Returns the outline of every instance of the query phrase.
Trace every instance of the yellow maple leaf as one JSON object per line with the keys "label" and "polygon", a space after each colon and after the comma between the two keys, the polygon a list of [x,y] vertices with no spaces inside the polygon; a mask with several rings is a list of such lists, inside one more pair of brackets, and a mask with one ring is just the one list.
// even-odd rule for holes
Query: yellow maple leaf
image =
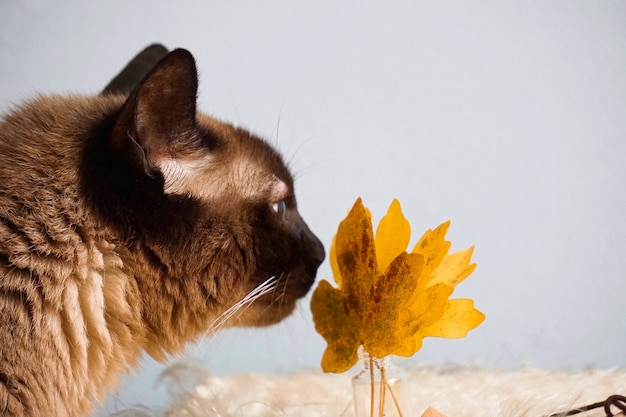
{"label": "yellow maple leaf", "polygon": [[429,336],[453,338],[463,336],[483,321],[484,315],[473,307],[473,301],[461,299],[449,300],[455,286],[469,275],[476,266],[470,263],[472,248],[448,256],[450,244],[445,238],[449,222],[425,233],[410,254],[406,252],[410,237],[410,225],[402,213],[399,201],[393,200],[387,213],[381,220],[374,236],[370,213],[358,199],[349,214],[340,224],[331,245],[330,262],[337,288],[333,287],[328,281],[322,280],[312,295],[311,306],[316,329],[328,343],[322,359],[322,369],[327,372],[342,372],[352,367],[357,361],[357,351],[360,345],[372,356],[381,358],[390,354],[409,356],[421,348],[423,338]]}
{"label": "yellow maple leaf", "polygon": [[340,224],[331,250],[334,259],[330,261],[339,288],[334,288],[328,281],[322,280],[312,296],[311,306],[317,331],[327,340],[328,346],[322,359],[322,367],[327,372],[342,372],[353,366],[357,361],[357,350],[361,345],[374,356],[383,357],[402,345],[403,335],[397,321],[401,309],[406,303],[406,298],[414,292],[421,267],[421,255],[405,253],[397,257],[387,266],[384,274],[380,272],[377,263],[371,217],[359,199],[355,204],[348,216]]}

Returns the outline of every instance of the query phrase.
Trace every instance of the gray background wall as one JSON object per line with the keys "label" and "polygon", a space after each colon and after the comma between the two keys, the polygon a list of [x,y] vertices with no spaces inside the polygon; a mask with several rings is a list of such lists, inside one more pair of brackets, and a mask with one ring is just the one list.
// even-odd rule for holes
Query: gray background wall
{"label": "gray background wall", "polygon": [[[296,169],[300,210],[327,247],[340,221],[359,195],[379,220],[393,197],[399,198],[416,234],[450,218],[453,250],[475,245],[476,273],[457,289],[456,295],[474,298],[488,320],[466,338],[456,341],[429,339],[409,365],[455,363],[502,367],[531,366],[549,368],[626,367],[626,220],[626,3],[622,1],[407,1],[403,2],[335,1],[130,2],[20,1],[0,0],[0,110],[38,92],[96,93],[138,51],[153,41],[193,51],[201,73],[200,104],[201,110],[246,127],[276,142]],[[253,372],[282,373],[317,367],[325,344],[313,328],[306,299],[292,318],[270,329],[233,330],[191,348],[187,354],[217,374]],[[138,373],[124,379],[121,393],[104,408],[136,401],[150,403],[160,400],[151,387],[162,367],[147,359]],[[330,268],[325,262],[319,276],[331,278]]]}

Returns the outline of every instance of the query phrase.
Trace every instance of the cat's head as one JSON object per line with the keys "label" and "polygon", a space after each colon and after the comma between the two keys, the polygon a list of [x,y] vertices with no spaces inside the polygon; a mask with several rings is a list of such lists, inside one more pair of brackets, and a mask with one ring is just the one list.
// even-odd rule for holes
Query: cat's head
{"label": "cat's head", "polygon": [[[302,219],[297,209],[293,177],[279,154],[267,143],[244,129],[237,128],[196,111],[197,77],[194,59],[187,50],[178,49],[171,52],[158,62],[133,91],[107,128],[105,149],[92,150],[91,164],[102,168],[89,167],[93,180],[101,185],[94,198],[106,192],[109,197],[101,199],[101,211],[120,227],[129,228],[128,239],[141,256],[133,260],[147,276],[138,276],[139,288],[147,312],[143,314],[153,327],[166,326],[178,320],[181,327],[190,326],[190,334],[209,325],[229,308],[240,303],[252,294],[254,301],[239,308],[226,325],[264,325],[278,322],[292,311],[297,300],[306,294],[314,282],[317,269],[324,258],[324,247]],[[110,190],[115,190],[116,202],[110,204]]]}

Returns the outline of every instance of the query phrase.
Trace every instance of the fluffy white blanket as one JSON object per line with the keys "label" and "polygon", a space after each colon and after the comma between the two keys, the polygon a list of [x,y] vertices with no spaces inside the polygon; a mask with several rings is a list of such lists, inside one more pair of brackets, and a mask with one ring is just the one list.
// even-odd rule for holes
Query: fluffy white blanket
{"label": "fluffy white blanket", "polygon": [[[485,416],[516,417],[540,417],[601,401],[615,394],[626,395],[626,370],[591,370],[577,373],[555,372],[533,369],[513,371],[487,370],[451,367],[446,369],[436,368],[413,369],[408,375],[411,409],[405,412],[406,417],[420,417],[427,407],[433,407],[448,417],[474,417]],[[162,377],[173,396],[168,410],[129,410],[116,416],[164,415],[174,417],[285,417],[289,416],[310,417],[334,416],[353,417],[351,374],[334,375],[313,371],[286,376],[249,375],[226,377],[214,377],[186,364],[175,364]],[[606,416],[602,409],[581,413],[581,417]],[[620,410],[613,408],[613,413],[617,415]]]}

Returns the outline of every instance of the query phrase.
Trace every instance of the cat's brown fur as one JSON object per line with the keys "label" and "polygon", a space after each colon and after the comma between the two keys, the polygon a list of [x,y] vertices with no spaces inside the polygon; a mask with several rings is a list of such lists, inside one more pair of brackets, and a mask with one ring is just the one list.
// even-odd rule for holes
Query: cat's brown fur
{"label": "cat's brown fur", "polygon": [[292,177],[279,155],[268,144],[247,132],[196,112],[197,77],[193,58],[186,50],[175,50],[158,63],[129,98],[115,94],[86,97],[41,97],[13,111],[0,125],[0,416],[83,416],[92,409],[92,401],[103,399],[103,387],[114,388],[119,374],[136,365],[142,349],[161,361],[206,331],[214,320],[270,276],[276,277],[275,290],[259,298],[229,321],[228,325],[264,325],[278,322],[293,310],[296,300],[308,292],[324,254],[321,244],[302,221],[296,209]]}

